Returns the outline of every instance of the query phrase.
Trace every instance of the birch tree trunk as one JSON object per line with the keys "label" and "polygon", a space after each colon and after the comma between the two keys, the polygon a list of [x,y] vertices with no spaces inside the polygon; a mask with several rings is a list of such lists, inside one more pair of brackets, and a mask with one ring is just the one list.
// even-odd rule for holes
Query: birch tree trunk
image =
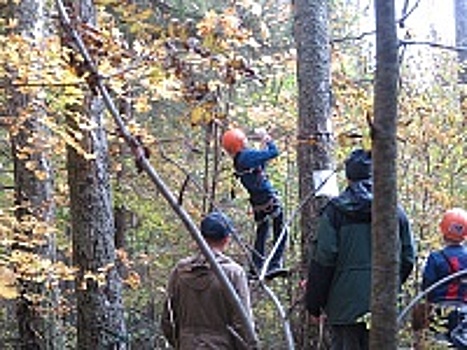
{"label": "birch tree trunk", "polygon": [[396,163],[397,156],[396,135],[397,104],[398,54],[398,42],[396,34],[395,11],[394,0],[375,0],[376,22],[376,65],[373,140],[373,162],[374,196],[372,211],[373,257],[372,276],[371,320],[370,349],[397,349],[397,298],[399,265],[397,243],[398,239],[397,208],[397,186]]}
{"label": "birch tree trunk", "polygon": [[[50,282],[49,276],[42,276],[43,272],[34,269],[33,266],[41,266],[39,259],[55,259],[54,237],[52,228],[55,212],[53,196],[53,184],[50,157],[50,151],[47,147],[49,135],[48,131],[39,120],[45,115],[38,106],[43,102],[39,97],[39,91],[13,85],[15,80],[20,81],[38,80],[42,58],[40,54],[46,33],[45,1],[41,0],[20,1],[13,9],[13,16],[18,22],[16,33],[22,36],[24,48],[17,55],[24,55],[24,62],[30,62],[29,72],[24,73],[28,77],[20,77],[15,67],[10,67],[9,113],[13,118],[10,135],[14,167],[16,220],[18,221],[15,246],[21,253],[28,254],[32,260],[29,266],[19,268],[21,272],[18,279],[19,293],[16,312],[21,349],[54,349],[57,341],[57,331],[53,311],[57,296],[55,288],[46,288],[45,283]],[[46,282],[38,282],[44,278]],[[45,310],[51,310],[49,314]]]}
{"label": "birch tree trunk", "polygon": [[[324,197],[314,197],[315,185],[313,175],[323,171],[331,172],[333,167],[333,160],[332,155],[333,147],[330,117],[330,53],[328,23],[328,1],[322,0],[295,0],[294,13],[294,34],[297,47],[297,75],[299,91],[299,104],[298,133],[299,141],[297,151],[297,160],[299,172],[299,194],[300,202],[305,202],[301,212],[300,224],[302,235],[301,241],[302,253],[301,266],[300,270],[303,278],[305,278],[308,265],[309,247],[315,233],[318,213],[323,204],[328,200]],[[307,312],[303,310],[294,328],[297,338],[298,349],[309,349],[313,347],[311,339],[314,332],[310,329]]]}
{"label": "birch tree trunk", "polygon": [[[111,191],[109,179],[107,139],[103,124],[103,118],[105,107],[101,98],[90,91],[85,94],[84,105],[70,106],[68,117],[70,126],[83,137],[77,140],[85,154],[72,147],[68,147],[67,158],[68,181],[70,193],[73,248],[73,263],[78,269],[76,280],[77,310],[77,349],[87,350],[92,349],[126,349],[127,339],[122,300],[122,283],[116,267],[115,235],[115,227],[112,207]],[[82,0],[70,5],[77,6],[74,13],[78,14],[78,20],[95,27],[96,21],[95,9],[92,0]],[[95,126],[89,130],[81,130],[77,127],[82,123]]]}

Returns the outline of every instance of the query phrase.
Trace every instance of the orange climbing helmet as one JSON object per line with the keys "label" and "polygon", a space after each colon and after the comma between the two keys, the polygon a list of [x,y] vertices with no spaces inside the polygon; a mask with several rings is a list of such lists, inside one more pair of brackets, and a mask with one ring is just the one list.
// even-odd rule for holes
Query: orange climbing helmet
{"label": "orange climbing helmet", "polygon": [[231,155],[235,155],[245,147],[245,143],[247,139],[245,133],[241,130],[237,128],[233,128],[228,130],[223,134],[221,142],[224,149]]}
{"label": "orange climbing helmet", "polygon": [[452,241],[457,242],[462,242],[467,235],[467,211],[460,208],[453,208],[445,212],[439,225],[442,233],[445,238]]}

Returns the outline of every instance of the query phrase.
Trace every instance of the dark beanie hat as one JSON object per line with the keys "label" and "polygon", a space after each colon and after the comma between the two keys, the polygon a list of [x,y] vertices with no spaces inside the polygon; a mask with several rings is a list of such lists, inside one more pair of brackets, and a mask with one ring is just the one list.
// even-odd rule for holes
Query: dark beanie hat
{"label": "dark beanie hat", "polygon": [[208,239],[217,240],[221,240],[226,237],[230,235],[234,230],[231,220],[224,214],[218,211],[210,213],[202,219],[200,228],[202,236]]}
{"label": "dark beanie hat", "polygon": [[362,180],[371,178],[372,166],[371,152],[362,149],[358,149],[353,151],[345,161],[345,170],[346,178],[352,181]]}

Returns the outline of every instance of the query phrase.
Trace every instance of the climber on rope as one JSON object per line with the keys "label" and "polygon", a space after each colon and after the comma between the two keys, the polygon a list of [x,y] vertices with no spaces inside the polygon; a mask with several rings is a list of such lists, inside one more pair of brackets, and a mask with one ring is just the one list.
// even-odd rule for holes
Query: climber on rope
{"label": "climber on rope", "polygon": [[253,265],[250,269],[249,277],[253,279],[258,278],[260,272],[266,259],[265,251],[271,225],[273,230],[274,244],[281,238],[281,240],[273,254],[266,271],[265,278],[269,280],[279,276],[286,276],[288,271],[283,266],[283,256],[287,239],[287,232],[283,233],[284,223],[284,216],[282,204],[275,189],[266,174],[266,163],[279,155],[278,149],[270,135],[263,129],[256,130],[256,134],[261,140],[263,146],[260,150],[248,146],[248,140],[246,135],[241,129],[235,128],[226,131],[221,138],[222,146],[233,159],[235,174],[249,194],[249,200],[253,210],[256,227],[256,237],[252,254]]}
{"label": "climber on rope", "polygon": [[[467,234],[467,211],[459,208],[454,208],[445,212],[439,225],[444,241],[444,247],[439,250],[431,252],[424,267],[422,283],[422,289],[424,290],[434,283],[449,275],[465,269],[467,269],[467,249],[463,244]],[[433,314],[441,316],[446,315],[447,319],[447,329],[445,333],[437,336],[451,343],[459,349],[467,349],[467,279],[464,277],[459,277],[439,286],[428,293],[427,298],[428,303],[435,306]]]}

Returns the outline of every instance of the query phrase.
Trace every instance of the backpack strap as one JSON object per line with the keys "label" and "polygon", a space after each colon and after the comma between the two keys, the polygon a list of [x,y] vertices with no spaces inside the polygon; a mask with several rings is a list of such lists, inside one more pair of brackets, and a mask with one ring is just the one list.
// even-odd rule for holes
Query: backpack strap
{"label": "backpack strap", "polygon": [[[459,298],[463,299],[463,295],[460,294],[464,294],[461,290],[466,287],[462,287],[463,285],[465,286],[465,284],[460,276],[453,279],[447,286],[448,290],[448,294],[450,288],[454,288],[458,289],[456,292]],[[440,251],[441,256],[444,258],[447,263],[449,267],[449,274],[455,273],[459,271],[460,271],[460,269],[455,267],[450,260],[444,249]]]}
{"label": "backpack strap", "polygon": [[[449,273],[451,274],[457,272],[457,271],[443,249],[443,250],[440,251],[441,256],[444,258],[447,263],[449,267]],[[457,278],[456,280],[458,280]]]}

